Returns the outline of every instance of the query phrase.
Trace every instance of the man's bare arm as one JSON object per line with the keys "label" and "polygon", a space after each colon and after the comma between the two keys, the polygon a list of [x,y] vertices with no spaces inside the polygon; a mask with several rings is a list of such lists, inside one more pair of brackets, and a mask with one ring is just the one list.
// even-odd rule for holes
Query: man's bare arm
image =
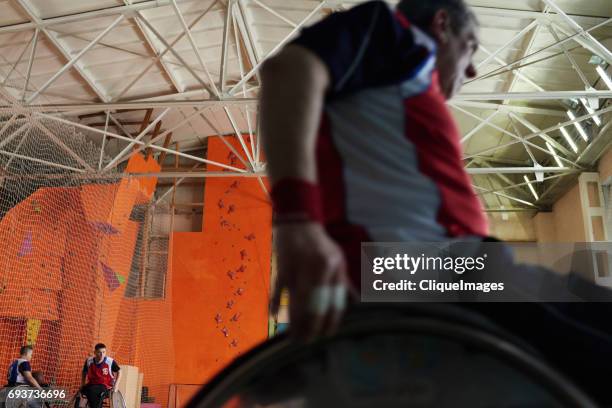
{"label": "man's bare arm", "polygon": [[[260,98],[260,137],[266,156],[268,174],[273,186],[272,198],[281,201],[275,188],[285,179],[285,186],[284,197],[300,197],[307,200],[302,203],[291,202],[289,211],[296,210],[296,214],[279,213],[281,202],[275,200],[276,214],[281,216],[276,226],[274,236],[278,259],[278,275],[272,305],[273,312],[278,310],[282,290],[287,287],[290,297],[290,332],[300,339],[310,338],[323,333],[333,331],[339,322],[342,307],[332,305],[329,295],[324,299],[319,299],[318,293],[340,293],[345,293],[345,288],[350,287],[346,274],[346,263],[340,247],[330,238],[320,220],[322,203],[318,203],[316,188],[318,177],[316,167],[315,147],[326,93],[331,83],[329,71],[316,54],[298,45],[289,45],[280,53],[266,62],[261,71],[262,87]],[[301,197],[306,190],[306,197]]]}
{"label": "man's bare arm", "polygon": [[121,376],[122,375],[121,370],[117,371],[116,374],[113,388],[113,392],[116,392],[118,388]]}
{"label": "man's bare arm", "polygon": [[31,371],[26,371],[22,372],[22,375],[30,385],[38,389],[42,389],[42,387],[40,385],[32,375]]}
{"label": "man's bare arm", "polygon": [[86,382],[87,375],[84,371],[84,373],[82,373],[81,383],[81,387],[85,386]]}
{"label": "man's bare arm", "polygon": [[315,143],[326,91],[330,82],[329,72],[321,60],[312,52],[297,45],[289,45],[263,65],[261,71],[262,87],[260,99],[260,106],[262,143],[266,154],[268,174],[272,183],[287,177],[299,178],[311,182],[316,182]]}

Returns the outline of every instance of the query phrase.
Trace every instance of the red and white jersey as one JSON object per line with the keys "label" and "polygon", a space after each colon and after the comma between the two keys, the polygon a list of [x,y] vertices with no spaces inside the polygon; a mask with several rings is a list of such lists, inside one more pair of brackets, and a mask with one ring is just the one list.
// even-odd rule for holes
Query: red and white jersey
{"label": "red and white jersey", "polygon": [[481,204],[464,169],[459,131],[442,94],[436,69],[436,45],[433,39],[382,1],[371,1],[344,12],[336,13],[306,29],[292,42],[315,53],[328,68],[331,79],[318,136],[316,152],[318,180],[321,190],[326,230],[344,250],[353,279],[359,280],[360,243],[369,241],[388,242],[441,241],[461,237],[482,237],[488,235],[487,221]]}
{"label": "red and white jersey", "polygon": [[83,368],[83,373],[85,373],[87,377],[87,382],[90,384],[98,384],[105,385],[107,389],[113,388],[115,380],[113,374],[113,373],[119,371],[119,367],[115,361],[107,356],[99,363],[95,362],[95,357],[89,357],[86,361]]}

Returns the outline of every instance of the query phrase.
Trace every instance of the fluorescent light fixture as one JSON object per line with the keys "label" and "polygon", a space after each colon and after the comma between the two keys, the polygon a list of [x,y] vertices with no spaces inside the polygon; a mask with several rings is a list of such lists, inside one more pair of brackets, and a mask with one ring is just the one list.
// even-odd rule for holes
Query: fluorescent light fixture
{"label": "fluorescent light fixture", "polygon": [[599,65],[596,68],[597,73],[598,73],[609,89],[612,90],[612,81],[608,75],[603,68]]}
{"label": "fluorescent light fixture", "polygon": [[548,141],[545,142],[545,143],[549,151],[554,158],[559,168],[560,167],[565,167],[561,161],[558,155]]}
{"label": "fluorescent light fixture", "polygon": [[[580,98],[580,100],[585,108],[589,114],[593,114],[595,111],[589,106],[588,101],[584,98]],[[592,117],[597,126],[601,126],[601,120],[598,115],[593,115]]]}
{"label": "fluorescent light fixture", "polygon": [[524,178],[527,183],[528,186],[530,190],[534,197],[535,197],[536,201],[540,198],[539,197],[531,183],[531,182],[527,176],[525,175],[524,174]]}
{"label": "fluorescent light fixture", "polygon": [[[577,122],[574,122],[574,125],[582,137],[585,141],[588,141],[588,136],[585,131],[581,124]],[[575,116],[571,110],[568,110],[567,113],[568,117],[572,120],[575,120],[576,117]]]}
{"label": "fluorescent light fixture", "polygon": [[575,153],[579,152],[577,146],[567,131],[564,127],[560,127],[560,130],[566,141],[570,146],[574,152]]}

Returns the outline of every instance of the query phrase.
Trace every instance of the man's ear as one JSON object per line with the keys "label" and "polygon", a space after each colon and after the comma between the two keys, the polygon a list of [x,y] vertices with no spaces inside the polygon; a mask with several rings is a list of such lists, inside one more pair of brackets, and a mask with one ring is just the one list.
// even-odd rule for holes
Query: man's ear
{"label": "man's ear", "polygon": [[437,43],[443,45],[447,43],[450,39],[450,15],[446,9],[440,9],[436,11],[433,17],[431,24],[430,32],[434,37]]}

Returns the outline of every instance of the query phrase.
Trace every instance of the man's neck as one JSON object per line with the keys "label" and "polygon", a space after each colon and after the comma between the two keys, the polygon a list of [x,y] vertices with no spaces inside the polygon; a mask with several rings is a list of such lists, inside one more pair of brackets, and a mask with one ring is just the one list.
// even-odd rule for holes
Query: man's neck
{"label": "man's neck", "polygon": [[101,363],[104,359],[106,357],[103,357],[99,359],[96,357],[94,357],[94,360],[96,363],[97,364]]}

